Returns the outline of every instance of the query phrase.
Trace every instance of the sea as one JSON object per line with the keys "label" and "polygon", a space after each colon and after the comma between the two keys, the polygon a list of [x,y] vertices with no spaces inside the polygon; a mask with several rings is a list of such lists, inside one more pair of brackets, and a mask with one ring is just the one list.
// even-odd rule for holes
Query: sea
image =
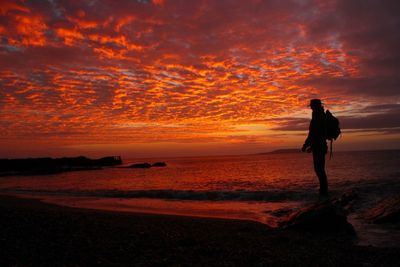
{"label": "sea", "polygon": [[[0,194],[9,194],[39,199],[45,202],[72,207],[131,212],[163,214],[249,220],[257,221],[276,228],[284,217],[296,211],[319,201],[318,190],[319,184],[313,169],[311,153],[270,153],[254,155],[214,156],[170,158],[143,158],[124,160],[123,165],[147,162],[152,163],[162,161],[166,163],[167,167],[154,167],[147,169],[139,169],[115,167],[108,167],[98,170],[66,172],[58,174],[27,176],[12,176],[0,177]],[[357,195],[354,205],[347,218],[354,226],[358,237],[357,242],[362,245],[384,246],[400,246],[400,227],[396,225],[376,225],[365,220],[365,215],[383,199],[400,194],[400,150],[386,150],[384,151],[362,151],[334,152],[332,159],[327,156],[326,165],[330,193],[330,197],[339,197],[343,194],[351,191]]]}

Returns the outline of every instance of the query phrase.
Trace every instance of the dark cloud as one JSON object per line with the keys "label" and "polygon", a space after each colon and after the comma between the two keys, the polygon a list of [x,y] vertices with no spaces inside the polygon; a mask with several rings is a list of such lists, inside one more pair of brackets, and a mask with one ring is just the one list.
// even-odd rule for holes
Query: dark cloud
{"label": "dark cloud", "polygon": [[[400,104],[386,104],[382,105],[376,105],[367,107],[356,111],[358,116],[337,116],[340,122],[340,126],[342,130],[350,130],[371,131],[381,131],[385,133],[398,133],[400,126]],[[272,129],[274,130],[287,131],[301,131],[308,130],[309,119],[299,118],[279,118],[280,119],[269,120],[281,125]]]}
{"label": "dark cloud", "polygon": [[308,41],[331,42],[341,46],[344,52],[350,56],[355,56],[359,70],[351,76],[329,76],[313,75],[299,82],[302,84],[307,85],[320,89],[322,93],[329,94],[333,91],[355,95],[386,96],[400,96],[400,48],[400,30],[400,15],[400,2],[395,0],[376,1],[372,0],[364,1],[353,1],[339,0],[330,2],[331,4],[321,8],[319,15],[310,17],[307,26]]}
{"label": "dark cloud", "polygon": [[272,130],[285,131],[303,131],[308,130],[309,122],[310,124],[310,119],[302,118],[298,118],[282,117],[284,118],[279,118],[263,120],[267,123],[272,123],[280,126],[276,126],[272,128]]}
{"label": "dark cloud", "polygon": [[343,95],[344,94],[351,95],[349,94],[367,96],[372,96],[376,97],[383,96],[385,97],[390,96],[399,96],[400,92],[400,76],[377,76],[373,77],[316,77],[303,79],[298,81],[299,85],[307,86],[320,89],[323,95],[324,93],[328,95],[335,94]]}
{"label": "dark cloud", "polygon": [[383,105],[379,106],[368,107],[365,109],[365,113],[373,111],[378,113],[374,114],[370,114],[363,117],[361,112],[360,115],[356,117],[345,116],[341,118],[341,126],[345,129],[368,129],[391,128],[395,128],[400,127],[400,105]]}

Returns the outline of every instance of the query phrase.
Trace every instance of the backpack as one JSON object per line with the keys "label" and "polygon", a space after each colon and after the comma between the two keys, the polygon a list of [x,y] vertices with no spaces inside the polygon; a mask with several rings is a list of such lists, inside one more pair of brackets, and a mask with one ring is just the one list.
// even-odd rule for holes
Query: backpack
{"label": "backpack", "polygon": [[332,150],[332,146],[333,140],[336,140],[341,134],[341,130],[339,126],[339,120],[328,110],[326,110],[326,139],[330,141],[330,158],[332,158],[333,151]]}

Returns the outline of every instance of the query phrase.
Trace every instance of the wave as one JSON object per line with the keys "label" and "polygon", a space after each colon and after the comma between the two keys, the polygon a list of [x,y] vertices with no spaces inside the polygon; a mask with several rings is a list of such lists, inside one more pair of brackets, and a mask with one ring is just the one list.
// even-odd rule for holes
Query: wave
{"label": "wave", "polygon": [[[270,202],[289,201],[301,201],[314,200],[318,193],[317,188],[297,188],[297,190],[287,189],[273,189],[260,191],[254,190],[246,190],[226,191],[220,190],[214,191],[161,189],[159,190],[125,190],[111,189],[89,190],[63,189],[54,190],[48,189],[37,189],[17,187],[7,187],[9,188],[0,189],[0,193],[13,194],[40,195],[74,197],[89,197],[112,198],[122,198],[126,199],[143,198],[175,200],[216,201],[266,201]],[[359,195],[372,200],[383,196],[394,195],[400,193],[400,188],[399,177],[387,179],[386,180],[352,181],[337,183],[330,188],[331,195],[340,195],[344,192],[351,190],[355,190]]]}
{"label": "wave", "polygon": [[20,189],[2,189],[0,192],[6,193],[17,194],[42,195],[64,196],[77,197],[92,197],[115,198],[147,198],[158,199],[177,200],[216,201],[267,201],[271,202],[278,201],[303,201],[309,199],[315,196],[315,192],[305,191],[286,191],[282,190],[266,191],[205,191],[183,190],[135,190],[131,191],[111,190],[75,191],[77,190],[42,190]]}

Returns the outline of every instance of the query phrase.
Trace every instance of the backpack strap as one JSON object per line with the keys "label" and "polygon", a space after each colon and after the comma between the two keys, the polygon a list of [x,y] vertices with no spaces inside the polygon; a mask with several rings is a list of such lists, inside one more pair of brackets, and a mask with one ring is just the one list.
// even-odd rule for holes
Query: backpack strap
{"label": "backpack strap", "polygon": [[333,141],[331,138],[330,143],[330,159],[332,159],[333,155],[333,150],[332,152],[333,146]]}

